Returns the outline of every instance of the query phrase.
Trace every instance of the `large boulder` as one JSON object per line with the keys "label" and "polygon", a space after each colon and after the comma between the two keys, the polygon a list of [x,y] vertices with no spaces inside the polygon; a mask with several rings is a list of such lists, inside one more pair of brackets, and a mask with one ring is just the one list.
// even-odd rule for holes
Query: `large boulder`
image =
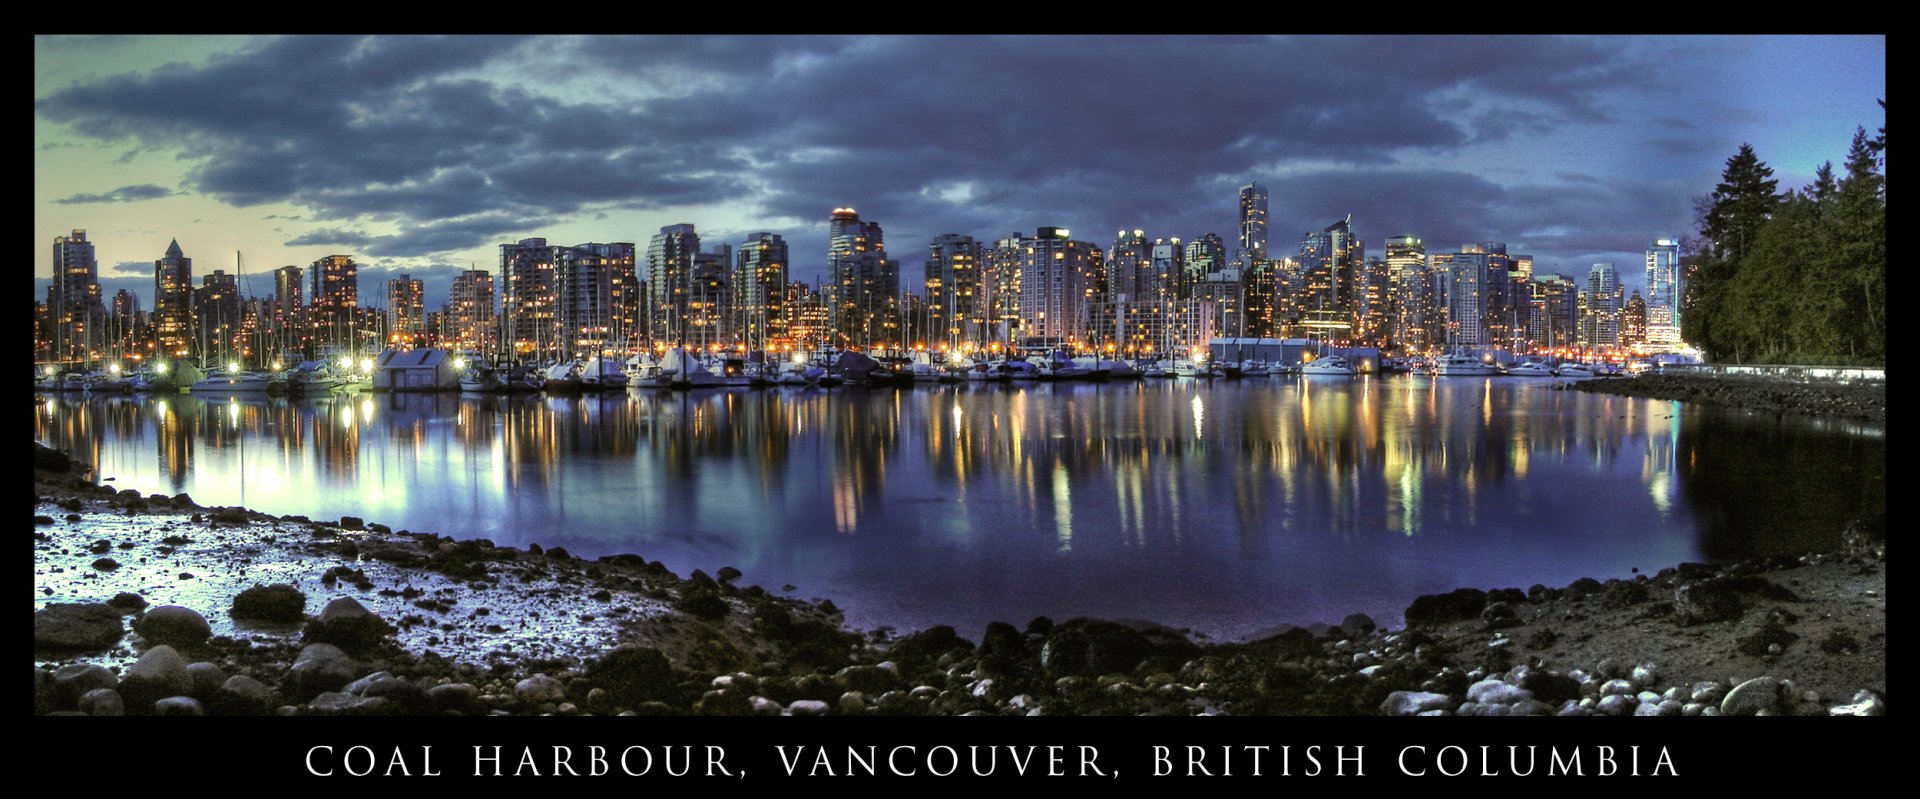
{"label": "large boulder", "polygon": [[354,664],[344,651],[334,645],[323,643],[314,643],[302,649],[289,670],[285,684],[291,698],[302,699],[309,698],[321,692],[334,691],[344,687],[354,679]]}
{"label": "large boulder", "polygon": [[605,656],[589,665],[586,673],[595,686],[606,689],[617,703],[630,708],[647,701],[666,700],[674,696],[680,677],[666,657],[657,649],[632,643],[625,643],[616,647]]}
{"label": "large boulder", "polygon": [[149,609],[134,625],[134,630],[151,643],[182,647],[196,646],[206,641],[211,635],[210,625],[202,615],[186,607],[170,605]]}
{"label": "large boulder", "polygon": [[1042,649],[1040,660],[1049,677],[1056,678],[1071,676],[1095,677],[1111,673],[1130,673],[1152,653],[1152,643],[1141,633],[1115,622],[1086,619],[1074,619],[1056,627],[1048,637]]}
{"label": "large boulder", "polygon": [[236,619],[245,619],[275,622],[295,623],[303,620],[306,601],[306,595],[290,584],[277,584],[266,586],[257,584],[234,597],[230,615]]}
{"label": "large boulder", "polygon": [[329,602],[320,615],[308,623],[304,634],[306,642],[331,644],[348,651],[364,651],[378,645],[392,633],[392,627],[382,618],[351,597],[342,597]]}
{"label": "large boulder", "polygon": [[128,708],[149,708],[160,699],[191,694],[193,687],[193,680],[186,661],[172,646],[160,645],[148,650],[120,678],[119,690]]}
{"label": "large boulder", "polygon": [[1487,605],[1487,593],[1478,589],[1462,588],[1446,594],[1424,595],[1416,598],[1404,613],[1407,625],[1426,624],[1440,624],[1459,620],[1476,618]]}
{"label": "large boulder", "polygon": [[101,651],[111,648],[124,637],[125,631],[119,610],[105,604],[90,603],[86,604],[52,604],[36,612],[34,618],[34,643],[36,648],[69,651]]}

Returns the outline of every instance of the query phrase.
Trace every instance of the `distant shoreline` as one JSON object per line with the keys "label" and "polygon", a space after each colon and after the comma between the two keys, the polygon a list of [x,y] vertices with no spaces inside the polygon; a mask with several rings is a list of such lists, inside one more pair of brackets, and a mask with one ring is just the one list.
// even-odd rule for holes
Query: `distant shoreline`
{"label": "distant shoreline", "polygon": [[1698,404],[1775,413],[1788,413],[1885,425],[1886,417],[1886,388],[1884,382],[1848,384],[1794,381],[1761,377],[1668,374],[1649,374],[1627,379],[1585,380],[1570,384],[1578,391],[1680,401]]}

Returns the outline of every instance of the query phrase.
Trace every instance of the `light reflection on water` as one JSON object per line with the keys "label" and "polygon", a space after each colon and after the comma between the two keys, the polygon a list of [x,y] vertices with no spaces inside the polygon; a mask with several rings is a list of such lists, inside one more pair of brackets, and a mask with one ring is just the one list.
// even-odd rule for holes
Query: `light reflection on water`
{"label": "light reflection on water", "polygon": [[1550,383],[1521,379],[1374,378],[917,388],[913,390],[712,392],[561,398],[440,395],[340,395],[314,399],[44,396],[36,401],[36,438],[95,464],[120,487],[327,519],[349,514],[403,529],[566,548],[585,557],[633,551],[681,571],[736,566],[753,582],[834,599],[856,625],[912,628],[947,622],[974,633],[988,621],[1084,615],[1145,619],[1239,637],[1285,622],[1335,621],[1356,610],[1392,622],[1413,596],[1465,586],[1561,585],[1582,576],[1621,577],[1687,560],[1724,559],[1820,544],[1836,537],[1848,513],[1884,506],[1884,442],[1878,430],[1840,431],[1801,421],[1745,418],[1665,402],[1552,390]]}

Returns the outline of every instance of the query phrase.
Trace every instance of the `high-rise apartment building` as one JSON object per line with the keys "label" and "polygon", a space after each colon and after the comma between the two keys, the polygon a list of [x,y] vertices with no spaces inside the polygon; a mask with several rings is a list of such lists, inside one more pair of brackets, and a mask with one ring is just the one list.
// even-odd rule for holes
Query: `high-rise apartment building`
{"label": "high-rise apartment building", "polygon": [[638,345],[631,341],[637,310],[634,243],[616,242],[612,243],[587,243],[555,249],[554,312],[561,353],[568,356],[590,357],[610,348],[622,349]]}
{"label": "high-rise apartment building", "polygon": [[1299,248],[1299,260],[1305,285],[1297,303],[1303,326],[1312,337],[1331,341],[1348,341],[1352,339],[1359,307],[1356,282],[1364,264],[1364,245],[1352,232],[1351,215],[1318,231],[1305,234]]}
{"label": "high-rise apartment building", "polygon": [[546,239],[536,237],[500,245],[500,274],[503,281],[501,321],[510,351],[518,356],[557,352],[559,339],[556,321],[557,255]]}
{"label": "high-rise apartment building", "polygon": [[1088,305],[1105,297],[1103,253],[1091,243],[1072,239],[1066,228],[1041,227],[1033,238],[1024,240],[1024,256],[1021,267],[1019,340],[1027,346],[1042,347],[1069,346],[1086,340]]}
{"label": "high-rise apartment building", "polygon": [[1636,290],[1624,305],[1621,313],[1619,346],[1629,348],[1640,346],[1647,343],[1648,324],[1648,304]]}
{"label": "high-rise apartment building", "polygon": [[764,350],[770,345],[791,344],[788,327],[787,292],[789,261],[788,245],[779,234],[756,232],[748,235],[735,251],[735,264],[732,278],[733,306],[738,328],[752,349]]}
{"label": "high-rise apartment building", "polygon": [[647,256],[646,281],[649,304],[647,325],[650,337],[656,342],[672,345],[684,343],[688,320],[688,302],[691,291],[696,258],[700,250],[699,236],[692,224],[676,224],[663,227],[650,241]]}
{"label": "high-rise apartment building", "polygon": [[474,269],[461,272],[453,281],[443,315],[442,334],[454,346],[464,351],[492,354],[498,346],[497,335],[494,277],[490,271]]}
{"label": "high-rise apartment building", "polygon": [[1671,347],[1681,343],[1680,328],[1681,319],[1680,300],[1682,296],[1679,244],[1674,238],[1661,238],[1654,240],[1645,253],[1646,283],[1647,293],[1645,298],[1647,321],[1646,342],[1659,347]]}
{"label": "high-rise apartment building", "polygon": [[315,261],[310,267],[310,317],[315,328],[316,340],[342,346],[357,347],[358,343],[356,319],[359,306],[357,287],[357,264],[347,255],[330,255]]}
{"label": "high-rise apartment building", "polygon": [[54,357],[61,360],[84,360],[104,342],[102,327],[106,314],[98,281],[98,267],[93,243],[87,240],[85,229],[74,229],[69,236],[56,237],[53,247],[53,278],[48,294],[48,305],[53,325]]}
{"label": "high-rise apartment building", "polygon": [[897,315],[899,284],[896,263],[886,257],[883,230],[877,222],[862,221],[854,208],[835,208],[829,219],[829,266],[832,276],[828,289],[829,301],[835,315],[834,327],[845,342],[858,346],[871,346],[897,341]]}
{"label": "high-rise apartment building", "polygon": [[270,319],[268,327],[282,347],[303,352],[313,333],[307,322],[307,310],[305,306],[304,272],[300,266],[287,265],[273,271],[274,288],[270,301]]}
{"label": "high-rise apartment building", "polygon": [[189,357],[195,346],[194,336],[191,329],[193,296],[191,259],[185,257],[176,239],[171,242],[164,257],[155,262],[155,296],[154,323],[156,339],[156,357]]}
{"label": "high-rise apartment building", "polygon": [[930,244],[924,282],[926,294],[927,338],[952,345],[982,340],[986,315],[980,305],[985,296],[981,283],[983,271],[983,253],[981,244],[970,236],[948,233],[935,237]]}
{"label": "high-rise apartment building", "polygon": [[385,321],[389,345],[410,348],[426,332],[424,315],[425,311],[424,282],[402,273],[399,277],[385,281],[384,292],[386,300]]}
{"label": "high-rise apartment building", "polygon": [[1267,259],[1268,255],[1268,198],[1266,190],[1255,183],[1250,183],[1240,188],[1239,197],[1240,216],[1239,257],[1245,262]]}
{"label": "high-rise apartment building", "polygon": [[1594,263],[1589,273],[1586,287],[1582,297],[1583,304],[1580,345],[1589,348],[1611,348],[1619,345],[1621,290],[1617,269],[1612,262]]}
{"label": "high-rise apartment building", "polygon": [[236,276],[220,269],[202,277],[202,285],[194,291],[193,308],[194,324],[203,356],[224,362],[238,360],[245,344],[245,317]]}

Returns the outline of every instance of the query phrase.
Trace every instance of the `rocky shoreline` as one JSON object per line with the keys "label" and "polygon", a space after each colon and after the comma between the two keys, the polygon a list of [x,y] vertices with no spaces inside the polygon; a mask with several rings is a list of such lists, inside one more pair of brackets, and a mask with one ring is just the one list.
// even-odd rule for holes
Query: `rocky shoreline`
{"label": "rocky shoreline", "polygon": [[1771,413],[1787,413],[1840,419],[1884,425],[1886,418],[1886,390],[1884,382],[1858,383],[1800,382],[1762,377],[1672,374],[1648,374],[1628,379],[1583,380],[1569,384],[1576,390],[1644,398],[1670,400]]}
{"label": "rocky shoreline", "polygon": [[51,715],[1264,715],[1882,715],[1885,711],[1885,542],[1851,532],[1843,551],[1719,566],[1684,564],[1630,580],[1581,580],[1562,588],[1464,589],[1413,601],[1403,630],[1381,630],[1365,615],[1243,643],[1195,643],[1178,630],[1087,619],[990,625],[978,642],[942,626],[897,637],[849,630],[831,601],[797,599],[749,584],[731,567],[681,577],[635,554],[585,561],[559,549],[515,549],[384,528],[352,517],[330,522],[195,505],[188,496],[145,495],[92,480],[64,455],[36,445],[35,713]]}

